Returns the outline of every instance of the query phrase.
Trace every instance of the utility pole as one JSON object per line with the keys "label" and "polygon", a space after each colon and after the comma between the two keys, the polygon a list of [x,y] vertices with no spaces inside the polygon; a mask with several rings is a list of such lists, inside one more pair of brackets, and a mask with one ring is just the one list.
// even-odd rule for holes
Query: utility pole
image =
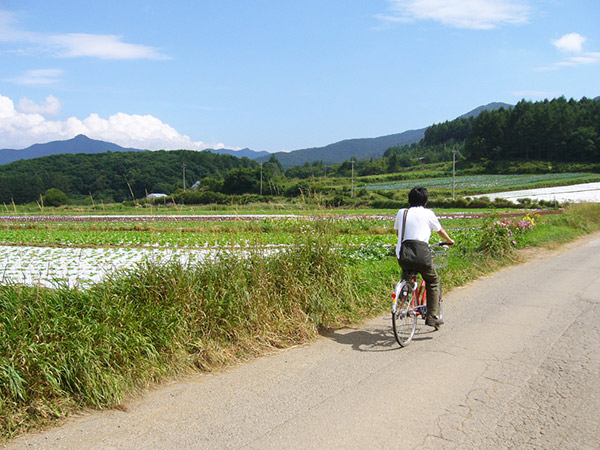
{"label": "utility pole", "polygon": [[261,161],[260,166],[260,194],[262,197],[263,189],[263,164]]}
{"label": "utility pole", "polygon": [[185,172],[186,166],[185,162],[182,163],[183,179],[183,189],[184,193],[186,189],[186,185]]}
{"label": "utility pole", "polygon": [[452,181],[452,199],[455,200],[455,181],[456,161],[456,153],[459,151],[455,148],[454,147],[452,151],[453,157],[453,162]]}
{"label": "utility pole", "polygon": [[353,158],[351,161],[352,170],[351,175],[352,173],[351,182],[351,196],[353,199],[354,195],[354,166],[355,162]]}

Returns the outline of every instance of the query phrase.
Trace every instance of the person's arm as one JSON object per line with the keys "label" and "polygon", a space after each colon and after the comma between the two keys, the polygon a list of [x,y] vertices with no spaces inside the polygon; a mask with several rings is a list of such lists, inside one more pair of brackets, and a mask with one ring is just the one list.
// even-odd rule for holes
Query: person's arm
{"label": "person's arm", "polygon": [[449,237],[449,236],[443,228],[438,231],[437,232],[440,237],[443,238],[448,245],[454,245],[455,243],[455,241]]}
{"label": "person's arm", "polygon": [[396,237],[399,237],[399,230],[402,223],[401,212],[404,210],[399,210],[396,217],[394,225],[394,229]]}

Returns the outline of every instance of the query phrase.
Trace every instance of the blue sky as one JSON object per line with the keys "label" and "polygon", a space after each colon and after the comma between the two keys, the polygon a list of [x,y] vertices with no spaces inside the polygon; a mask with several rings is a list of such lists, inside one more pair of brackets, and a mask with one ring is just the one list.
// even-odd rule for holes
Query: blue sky
{"label": "blue sky", "polygon": [[80,133],[128,147],[159,149],[223,147],[276,151],[322,146],[344,139],[383,136],[452,119],[480,105],[498,101],[514,104],[523,98],[534,101],[561,96],[577,99],[600,96],[600,2],[594,0],[218,0],[126,1],[0,0],[0,148],[23,148],[32,144],[70,138]]}

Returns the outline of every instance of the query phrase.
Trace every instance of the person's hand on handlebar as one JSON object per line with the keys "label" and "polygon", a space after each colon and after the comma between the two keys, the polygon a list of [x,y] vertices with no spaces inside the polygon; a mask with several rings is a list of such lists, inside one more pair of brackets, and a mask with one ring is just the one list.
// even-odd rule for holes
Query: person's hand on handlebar
{"label": "person's hand on handlebar", "polygon": [[449,236],[444,229],[441,229],[436,233],[445,240],[445,244],[443,245],[453,246],[455,243],[455,241],[449,237]]}

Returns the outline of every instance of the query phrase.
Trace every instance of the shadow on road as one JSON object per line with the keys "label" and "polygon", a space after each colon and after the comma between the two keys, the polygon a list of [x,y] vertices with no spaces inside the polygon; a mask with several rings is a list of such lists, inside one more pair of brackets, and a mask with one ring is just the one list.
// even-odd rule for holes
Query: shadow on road
{"label": "shadow on road", "polygon": [[377,352],[397,350],[400,348],[394,338],[391,328],[387,330],[374,330],[354,329],[348,333],[347,329],[332,332],[325,334],[325,337],[333,340],[341,344],[350,345],[355,350],[369,352]]}
{"label": "shadow on road", "polygon": [[[354,350],[364,352],[380,352],[400,350],[402,348],[396,343],[390,323],[390,327],[382,329],[352,329],[348,332],[348,328],[328,332],[323,335],[326,338],[331,339],[341,344],[350,345]],[[436,333],[434,329],[426,326],[418,325],[413,340],[415,342],[429,340],[433,339],[432,333]]]}

